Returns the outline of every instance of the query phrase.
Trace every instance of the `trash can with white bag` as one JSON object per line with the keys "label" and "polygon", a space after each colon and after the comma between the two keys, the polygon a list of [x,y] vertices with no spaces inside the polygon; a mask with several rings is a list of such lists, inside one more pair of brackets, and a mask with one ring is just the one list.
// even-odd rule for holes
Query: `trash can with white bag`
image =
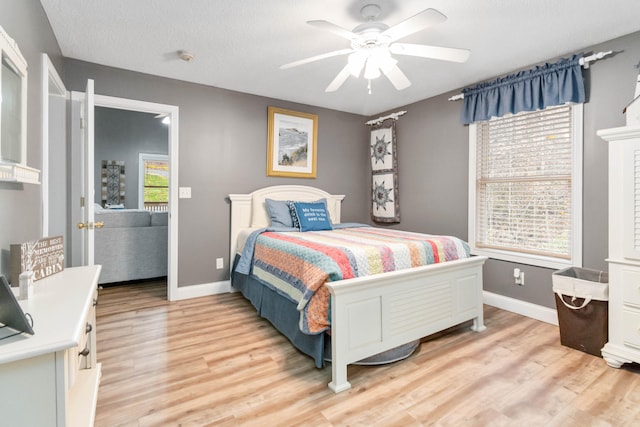
{"label": "trash can with white bag", "polygon": [[559,324],[561,344],[602,358],[601,349],[608,340],[608,273],[601,271],[575,267],[570,267],[552,273],[552,279]]}

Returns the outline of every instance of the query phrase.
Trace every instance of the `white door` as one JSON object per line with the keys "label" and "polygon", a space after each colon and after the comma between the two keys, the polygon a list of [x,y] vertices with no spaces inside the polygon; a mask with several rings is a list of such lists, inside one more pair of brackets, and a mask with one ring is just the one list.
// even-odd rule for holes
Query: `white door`
{"label": "white door", "polygon": [[79,262],[73,265],[94,265],[94,229],[96,225],[94,221],[94,195],[95,191],[94,184],[94,80],[88,79],[80,113],[81,139],[81,163],[79,182],[79,190],[80,194],[79,203],[73,203],[75,210],[80,211],[75,217],[80,219],[77,225],[78,232],[76,241],[80,243]]}

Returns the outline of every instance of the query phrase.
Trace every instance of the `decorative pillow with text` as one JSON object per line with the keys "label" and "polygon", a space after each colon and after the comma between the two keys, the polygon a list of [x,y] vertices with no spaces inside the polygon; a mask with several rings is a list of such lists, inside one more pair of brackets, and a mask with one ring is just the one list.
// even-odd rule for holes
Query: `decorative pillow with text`
{"label": "decorative pillow with text", "polygon": [[332,230],[332,227],[328,211],[324,202],[289,202],[289,205],[293,222],[293,226],[299,228],[301,232],[309,231]]}

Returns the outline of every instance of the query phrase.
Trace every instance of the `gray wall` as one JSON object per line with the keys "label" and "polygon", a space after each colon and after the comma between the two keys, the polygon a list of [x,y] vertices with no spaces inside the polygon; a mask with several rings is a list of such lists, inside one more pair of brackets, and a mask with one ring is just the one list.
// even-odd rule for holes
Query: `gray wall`
{"label": "gray wall", "polygon": [[[28,64],[27,137],[27,166],[42,169],[41,160],[41,54],[46,52],[59,72],[63,69],[61,52],[39,1],[35,0],[1,0],[0,5],[0,24],[4,29],[17,43]],[[37,185],[0,182],[0,274],[9,275],[8,253],[10,243],[17,243],[40,238],[42,228],[41,187]]]}
{"label": "gray wall", "polygon": [[55,236],[62,235],[67,243],[65,247],[65,265],[70,267],[69,248],[69,235],[66,230],[70,229],[69,204],[69,178],[67,174],[67,170],[69,151],[67,145],[67,103],[66,96],[55,95],[49,97],[49,183],[49,211],[48,236]]}
{"label": "gray wall", "polygon": [[[313,185],[329,192],[347,195],[343,208],[344,220],[364,222],[368,217],[368,135],[364,117],[330,110],[287,102],[112,68],[66,58],[64,79],[68,90],[84,91],[86,79],[95,79],[95,94],[98,94],[179,106],[179,186],[192,187],[192,199],[179,199],[178,286],[216,282],[228,278],[227,268],[229,245],[230,206],[227,199],[228,194],[249,192],[268,185],[291,184]],[[312,180],[266,177],[267,109],[270,105],[318,115],[318,177]],[[214,258],[225,258],[225,269],[216,271]]]}
{"label": "gray wall", "polygon": [[[467,219],[468,167],[468,127],[459,124],[460,103],[446,100],[457,91],[402,107],[409,112],[397,122],[400,190],[402,223],[393,227],[408,230],[451,234],[468,239]],[[640,32],[598,45],[584,48],[584,53],[613,50],[616,54],[592,64],[584,73],[588,101],[584,106],[583,234],[583,267],[606,270],[608,235],[608,167],[607,144],[595,134],[597,130],[625,125],[622,109],[633,97],[638,70],[634,67],[640,59]],[[552,275],[554,270],[489,259],[484,268],[484,287],[487,291],[553,308]],[[514,285],[513,275],[514,266],[525,272],[525,287]]]}
{"label": "gray wall", "polygon": [[95,183],[95,203],[101,204],[101,169],[103,160],[116,160],[125,162],[125,207],[129,209],[138,209],[138,190],[139,172],[138,167],[139,153],[168,154],[168,126],[161,123],[155,114],[102,107],[95,107],[94,153]]}

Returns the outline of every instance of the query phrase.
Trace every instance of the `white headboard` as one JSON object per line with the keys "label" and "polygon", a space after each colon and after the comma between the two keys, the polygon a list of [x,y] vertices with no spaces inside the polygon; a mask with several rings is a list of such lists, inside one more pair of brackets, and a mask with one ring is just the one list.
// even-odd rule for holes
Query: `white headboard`
{"label": "white headboard", "polygon": [[253,227],[261,228],[269,226],[270,222],[264,202],[266,198],[277,200],[308,201],[313,201],[325,198],[332,223],[341,223],[341,203],[345,195],[332,195],[322,190],[312,187],[297,185],[281,185],[262,188],[248,194],[230,194],[231,208],[230,265],[232,265],[236,252],[236,245],[238,233],[241,229]]}

